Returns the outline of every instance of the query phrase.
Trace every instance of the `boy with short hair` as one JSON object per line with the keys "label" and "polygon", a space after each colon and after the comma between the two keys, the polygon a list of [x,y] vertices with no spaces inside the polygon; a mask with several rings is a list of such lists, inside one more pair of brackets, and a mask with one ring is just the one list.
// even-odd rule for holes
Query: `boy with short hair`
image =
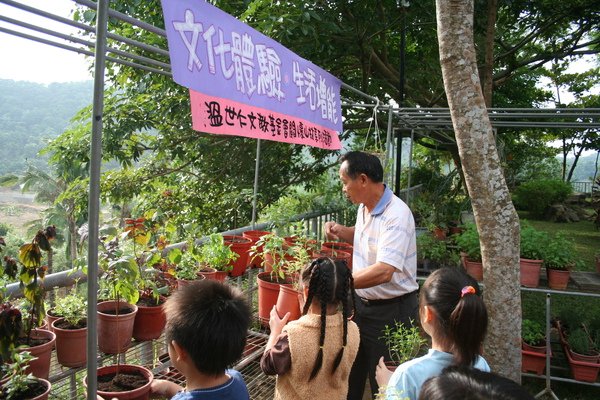
{"label": "boy with short hair", "polygon": [[213,280],[203,280],[178,289],[165,303],[165,311],[167,318],[165,334],[172,365],[186,377],[186,388],[165,380],[155,380],[152,385],[153,396],[173,396],[171,400],[193,400],[232,399],[249,400],[249,395],[244,380],[239,372],[228,368],[234,364],[241,356],[245,347],[247,331],[250,323],[251,311],[241,292],[232,286]]}

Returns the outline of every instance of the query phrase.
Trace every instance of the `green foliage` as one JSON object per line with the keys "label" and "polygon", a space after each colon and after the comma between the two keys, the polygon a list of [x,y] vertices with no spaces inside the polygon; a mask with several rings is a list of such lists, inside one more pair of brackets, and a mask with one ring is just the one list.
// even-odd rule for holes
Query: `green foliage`
{"label": "green foliage", "polygon": [[288,258],[293,255],[293,247],[286,243],[284,237],[280,236],[275,233],[271,233],[263,236],[252,246],[249,253],[251,258],[258,256],[264,259],[268,255],[273,258],[272,272],[272,276],[282,279],[285,277],[285,269],[288,263]]}
{"label": "green foliage", "polygon": [[228,272],[233,269],[232,263],[240,256],[232,251],[230,246],[225,245],[223,236],[218,233],[212,233],[202,245],[198,251],[200,255],[198,259],[200,263],[216,269],[216,270]]}
{"label": "green foliage", "polygon": [[535,260],[539,260],[544,259],[547,245],[550,241],[549,235],[545,232],[536,230],[527,221],[523,220],[521,223],[520,238],[520,257],[523,258]]}
{"label": "green foliage", "polygon": [[584,355],[593,355],[598,353],[594,348],[594,344],[586,331],[581,327],[569,331],[567,339],[568,343],[572,351]]}
{"label": "green foliage", "polygon": [[86,318],[87,305],[87,301],[85,297],[77,292],[77,288],[76,287],[71,290],[69,294],[65,296],[57,296],[55,299],[55,303],[53,309],[54,315],[63,317],[70,325],[76,326],[84,319]]}
{"label": "green foliage", "polygon": [[543,258],[543,266],[547,268],[559,270],[570,270],[580,263],[575,251],[575,247],[573,239],[566,236],[559,232],[554,235],[547,244]]}
{"label": "green foliage", "polygon": [[479,236],[476,225],[472,223],[469,223],[464,226],[463,232],[456,236],[455,240],[461,251],[466,252],[470,260],[477,261],[481,261],[481,256]]}
{"label": "green foliage", "polygon": [[427,342],[421,335],[419,328],[413,324],[412,319],[410,322],[410,327],[406,327],[400,322],[396,322],[394,327],[386,325],[383,331],[383,336],[381,337],[385,342],[389,350],[391,359],[399,364],[401,364],[416,357]]}
{"label": "green foliage", "polygon": [[182,251],[178,249],[174,249],[169,255],[169,259],[175,264],[174,274],[176,278],[184,280],[195,280],[201,268],[200,265],[200,257],[192,239],[187,241],[186,251]]}
{"label": "green foliage", "polygon": [[532,346],[541,346],[545,345],[545,330],[542,324],[539,323],[539,322],[527,319],[522,319],[522,328],[521,335],[524,342]]}
{"label": "green foliage", "polygon": [[516,207],[530,211],[535,217],[541,217],[549,206],[555,203],[563,202],[572,192],[572,188],[570,184],[557,179],[542,179],[527,182],[517,187],[514,193],[514,200]]}
{"label": "green foliage", "polygon": [[455,265],[460,261],[457,253],[447,248],[447,243],[444,241],[436,239],[431,233],[427,232],[417,236],[417,253],[420,259],[428,259],[446,265]]}
{"label": "green foliage", "polygon": [[5,375],[11,376],[7,383],[0,388],[0,398],[8,400],[18,400],[23,399],[30,385],[34,384],[38,380],[31,373],[27,374],[25,370],[30,362],[36,358],[27,351],[15,352],[11,356],[12,362],[6,366]]}
{"label": "green foliage", "polygon": [[117,301],[122,299],[131,304],[136,304],[139,298],[139,290],[140,270],[135,256],[126,253],[119,245],[120,242],[118,237],[107,238],[100,243],[99,264],[101,272],[99,276],[99,282],[102,282],[108,290],[110,298]]}

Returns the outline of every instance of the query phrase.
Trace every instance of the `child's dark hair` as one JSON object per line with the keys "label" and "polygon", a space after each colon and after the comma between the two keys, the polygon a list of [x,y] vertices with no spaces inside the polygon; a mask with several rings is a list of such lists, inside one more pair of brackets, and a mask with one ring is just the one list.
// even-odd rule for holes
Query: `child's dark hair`
{"label": "child's dark hair", "polygon": [[435,271],[428,277],[420,291],[420,306],[430,306],[437,317],[437,325],[433,328],[440,333],[452,350],[456,364],[469,366],[473,365],[480,351],[480,347],[486,335],[488,320],[487,310],[483,301],[477,281],[462,270],[457,268],[442,268]]}
{"label": "child's dark hair", "polygon": [[228,367],[232,366],[242,355],[246,342],[247,331],[250,323],[251,311],[241,292],[237,289],[227,284],[212,280],[202,280],[180,288],[165,302],[165,312],[167,316],[167,321],[165,332],[167,343],[174,341],[188,353],[197,369],[202,373],[216,375],[223,372]]}
{"label": "child's dark hair", "polygon": [[321,307],[320,348],[312,371],[309,380],[313,379],[322,367],[323,355],[323,347],[326,331],[326,325],[327,305],[342,303],[343,309],[343,344],[334,360],[331,372],[333,374],[337,369],[341,361],[347,341],[348,325],[348,318],[354,308],[353,299],[350,307],[349,299],[353,289],[353,280],[351,271],[349,270],[345,261],[336,261],[325,257],[316,259],[303,270],[302,275],[302,280],[305,286],[308,286],[308,297],[304,306],[303,314],[306,314],[314,298],[319,300]]}
{"label": "child's dark hair", "polygon": [[471,367],[461,366],[450,366],[443,370],[441,375],[428,379],[422,386],[418,400],[532,400],[535,398],[514,381],[490,372],[485,372]]}

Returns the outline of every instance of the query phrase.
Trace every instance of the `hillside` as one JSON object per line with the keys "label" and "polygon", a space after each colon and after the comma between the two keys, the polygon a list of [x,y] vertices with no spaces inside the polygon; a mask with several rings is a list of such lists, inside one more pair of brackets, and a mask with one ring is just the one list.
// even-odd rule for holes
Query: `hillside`
{"label": "hillside", "polygon": [[47,85],[29,82],[0,79],[0,144],[0,161],[0,176],[9,173],[17,173],[24,170],[27,159],[40,166],[45,165],[45,160],[41,159],[37,154],[40,149],[44,147],[46,141],[59,135],[68,125],[70,120],[79,110],[92,103],[93,82],[54,83]]}

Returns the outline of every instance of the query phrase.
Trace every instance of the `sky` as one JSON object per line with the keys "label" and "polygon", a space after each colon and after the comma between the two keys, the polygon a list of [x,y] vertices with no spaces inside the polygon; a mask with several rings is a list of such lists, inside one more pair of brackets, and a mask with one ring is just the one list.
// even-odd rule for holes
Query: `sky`
{"label": "sky", "polygon": [[[22,80],[46,84],[53,82],[67,82],[92,80],[92,74],[87,70],[90,63],[84,55],[0,32],[0,79]],[[0,4],[0,15],[37,25],[45,28],[70,34],[76,32],[76,28],[14,8],[5,4]],[[17,2],[67,18],[71,19],[71,12],[75,7],[75,3],[71,0],[16,0]],[[0,26],[57,41],[62,40],[28,30],[0,20]]]}

